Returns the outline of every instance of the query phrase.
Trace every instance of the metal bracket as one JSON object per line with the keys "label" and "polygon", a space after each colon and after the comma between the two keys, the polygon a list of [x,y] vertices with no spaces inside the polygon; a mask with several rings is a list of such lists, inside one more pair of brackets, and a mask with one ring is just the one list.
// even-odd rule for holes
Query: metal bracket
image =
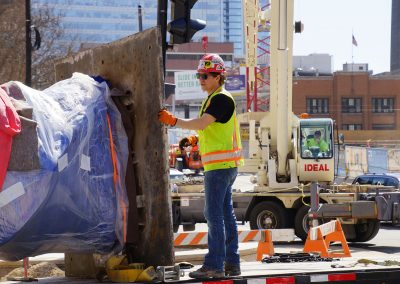
{"label": "metal bracket", "polygon": [[156,272],[157,278],[159,281],[166,282],[173,282],[178,280],[185,275],[184,271],[182,271],[181,272],[179,264],[174,266],[158,266]]}

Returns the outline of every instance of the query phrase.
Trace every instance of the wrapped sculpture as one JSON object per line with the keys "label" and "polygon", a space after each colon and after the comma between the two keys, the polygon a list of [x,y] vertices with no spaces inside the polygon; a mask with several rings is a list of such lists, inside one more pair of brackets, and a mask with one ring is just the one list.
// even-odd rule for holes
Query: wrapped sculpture
{"label": "wrapped sculpture", "polygon": [[84,74],[76,73],[71,78],[57,83],[43,91],[34,90],[18,82],[10,82],[0,87],[7,92],[21,117],[22,125],[22,132],[15,137],[7,173],[0,194],[0,259],[17,260],[25,257],[52,252],[85,252],[108,253],[122,248],[126,232],[126,216],[128,205],[124,183],[128,153],[127,137],[123,127],[120,114],[111,99],[109,89],[106,82],[99,82]]}

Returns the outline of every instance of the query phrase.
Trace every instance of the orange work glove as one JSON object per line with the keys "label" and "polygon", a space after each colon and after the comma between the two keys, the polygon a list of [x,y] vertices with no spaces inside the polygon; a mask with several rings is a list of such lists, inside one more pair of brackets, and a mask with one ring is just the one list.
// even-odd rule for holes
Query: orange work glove
{"label": "orange work glove", "polygon": [[163,123],[171,126],[175,126],[177,122],[177,118],[171,113],[169,112],[165,109],[161,109],[158,113],[158,117],[159,121]]}
{"label": "orange work glove", "polygon": [[197,145],[198,140],[197,136],[193,135],[184,138],[180,140],[179,145],[180,149],[182,149],[186,147],[191,146],[193,147]]}

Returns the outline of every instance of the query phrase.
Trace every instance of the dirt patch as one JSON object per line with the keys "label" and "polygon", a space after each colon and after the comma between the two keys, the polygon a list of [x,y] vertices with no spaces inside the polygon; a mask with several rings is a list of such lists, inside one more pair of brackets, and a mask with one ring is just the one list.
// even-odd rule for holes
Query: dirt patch
{"label": "dirt patch", "polygon": [[[28,277],[35,278],[56,277],[64,277],[65,275],[64,271],[57,267],[55,264],[47,262],[41,262],[41,263],[30,266],[28,270]],[[25,268],[21,267],[13,270],[1,279],[1,281],[7,281],[8,278],[23,277],[24,277],[24,269]]]}

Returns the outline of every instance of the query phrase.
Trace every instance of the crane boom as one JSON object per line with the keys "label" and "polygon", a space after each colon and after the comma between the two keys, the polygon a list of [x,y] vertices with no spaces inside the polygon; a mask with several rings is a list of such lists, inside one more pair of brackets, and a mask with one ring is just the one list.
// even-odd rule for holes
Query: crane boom
{"label": "crane boom", "polygon": [[275,10],[271,15],[271,36],[270,59],[270,84],[271,88],[270,97],[270,124],[272,143],[276,145],[278,157],[277,175],[286,175],[286,160],[289,153],[289,146],[292,133],[292,64],[293,28],[293,0],[271,0],[271,9]]}
{"label": "crane boom", "polygon": [[[258,184],[258,190],[262,191],[277,188],[288,188],[297,187],[299,182],[310,181],[333,181],[333,144],[332,140],[333,124],[331,119],[312,118],[308,121],[300,119],[292,113],[292,66],[294,22],[293,18],[294,0],[270,0],[269,10],[260,11],[252,16],[249,11],[254,9],[254,0],[248,0],[244,2],[247,7],[245,15],[246,26],[248,27],[256,21],[257,25],[269,23],[270,39],[270,91],[269,98],[270,106],[268,112],[261,113],[247,113],[239,116],[239,121],[248,124],[251,131],[255,131],[255,124],[259,124],[257,135],[250,133],[249,148],[250,158],[259,161],[257,180]],[[251,43],[253,38],[247,31],[246,43],[247,63],[254,57],[256,45]],[[329,139],[322,149],[317,146],[310,149],[313,137],[316,132],[325,139]],[[299,30],[297,26],[302,23],[296,23],[296,32]],[[248,80],[252,79],[251,75]]]}

